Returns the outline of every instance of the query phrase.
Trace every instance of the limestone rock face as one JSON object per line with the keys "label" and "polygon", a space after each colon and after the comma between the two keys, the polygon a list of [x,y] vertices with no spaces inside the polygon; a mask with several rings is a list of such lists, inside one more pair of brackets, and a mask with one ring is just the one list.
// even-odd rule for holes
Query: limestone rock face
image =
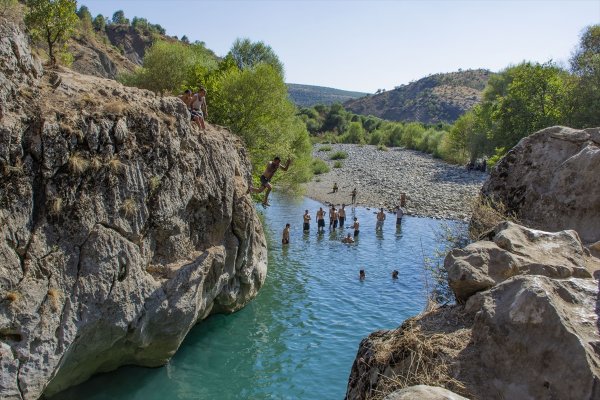
{"label": "limestone rock face", "polygon": [[576,230],[584,243],[592,243],[600,240],[600,168],[600,128],[579,130],[563,127],[552,127],[540,131],[523,139],[503,158],[492,171],[489,179],[482,188],[483,194],[503,203],[509,211],[515,213],[527,226],[547,231],[556,231],[568,229]]}
{"label": "limestone rock face", "polygon": [[385,397],[384,400],[468,400],[468,399],[443,388],[424,385],[417,385],[393,392]]}
{"label": "limestone rock face", "polygon": [[237,311],[256,295],[266,276],[266,244],[261,224],[246,191],[250,176],[250,164],[240,140],[223,128],[211,127],[203,134],[189,124],[189,114],[182,102],[175,98],[160,98],[147,91],[124,87],[116,82],[82,75],[65,69],[44,73],[32,58],[23,35],[18,28],[0,22],[0,104],[3,114],[0,123],[0,330],[0,399],[34,399],[53,394],[86,379],[93,373],[111,370],[127,363],[155,367],[168,361],[192,326],[212,313]]}
{"label": "limestone rock face", "polygon": [[450,252],[445,259],[444,266],[448,273],[449,284],[459,302],[463,302],[476,292],[487,289],[515,275],[539,275],[557,278],[577,277],[582,278],[591,278],[590,268],[597,263],[585,249],[575,231],[564,231],[553,233],[530,229],[510,222],[504,222],[497,226],[490,235],[491,241],[480,241],[471,244],[462,249],[456,249]]}
{"label": "limestone rock face", "polygon": [[598,295],[598,283],[591,279],[553,279],[541,276],[518,276],[508,280],[488,291],[479,293],[469,299],[465,310],[475,313],[475,321],[472,327],[474,345],[478,350],[477,360],[481,371],[492,377],[487,383],[485,391],[498,394],[499,399],[600,399],[600,340],[596,302]]}

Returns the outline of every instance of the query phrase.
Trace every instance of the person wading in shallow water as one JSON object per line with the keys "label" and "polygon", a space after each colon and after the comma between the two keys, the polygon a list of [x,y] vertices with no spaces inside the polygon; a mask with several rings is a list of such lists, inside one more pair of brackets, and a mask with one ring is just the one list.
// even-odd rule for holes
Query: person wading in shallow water
{"label": "person wading in shallow water", "polygon": [[270,182],[276,172],[280,167],[283,171],[287,171],[291,163],[291,159],[288,159],[285,166],[281,165],[280,166],[281,160],[277,155],[273,160],[268,162],[264,171],[260,178],[261,185],[260,188],[255,188],[251,186],[248,189],[248,193],[261,193],[266,189],[265,197],[262,203],[264,207],[265,206],[269,206],[268,199],[269,194],[272,189]]}

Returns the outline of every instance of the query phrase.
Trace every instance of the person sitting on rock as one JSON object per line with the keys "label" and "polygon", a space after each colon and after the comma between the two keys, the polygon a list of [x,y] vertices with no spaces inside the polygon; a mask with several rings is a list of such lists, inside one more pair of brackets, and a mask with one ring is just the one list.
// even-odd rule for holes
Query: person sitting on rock
{"label": "person sitting on rock", "polygon": [[248,189],[248,193],[261,193],[266,189],[265,197],[262,203],[264,207],[265,206],[269,206],[268,199],[269,194],[272,189],[270,182],[276,172],[280,167],[283,171],[287,171],[291,163],[291,159],[288,159],[285,166],[280,165],[281,161],[280,157],[276,156],[273,160],[268,162],[264,171],[260,178],[261,185],[260,188],[255,188],[251,186]]}
{"label": "person sitting on rock", "polygon": [[191,121],[193,121],[197,124],[200,129],[203,129],[203,122],[201,121],[201,117],[198,113],[194,111],[192,107],[192,103],[194,102],[194,97],[191,90],[187,89],[184,93],[183,95],[179,96],[179,98],[183,101],[191,115]]}
{"label": "person sitting on rock", "polygon": [[199,125],[204,132],[205,129],[205,120],[208,116],[206,98],[205,99],[206,93],[206,89],[203,87],[201,85],[198,91],[193,97],[191,108],[192,115],[196,117],[198,120]]}
{"label": "person sitting on rock", "polygon": [[346,237],[343,240],[342,238],[342,243],[353,243],[355,242],[350,233],[348,233]]}
{"label": "person sitting on rock", "polygon": [[292,226],[288,223],[287,223],[283,231],[282,238],[282,244],[285,245],[289,244],[290,238],[290,226]]}
{"label": "person sitting on rock", "polygon": [[337,183],[334,183],[332,192],[335,193],[338,191],[338,187]]}

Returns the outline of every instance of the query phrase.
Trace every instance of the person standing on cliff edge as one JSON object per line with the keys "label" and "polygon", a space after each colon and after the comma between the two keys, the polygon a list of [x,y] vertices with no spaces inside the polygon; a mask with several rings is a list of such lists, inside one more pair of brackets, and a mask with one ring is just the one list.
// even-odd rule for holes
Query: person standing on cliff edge
{"label": "person standing on cliff edge", "polygon": [[266,189],[265,197],[262,203],[264,207],[265,206],[269,206],[268,197],[272,188],[270,181],[273,177],[276,171],[280,168],[284,171],[287,171],[291,163],[291,159],[288,159],[285,166],[280,165],[281,161],[280,157],[276,156],[273,160],[268,162],[264,171],[260,178],[261,185],[260,188],[254,188],[253,186],[249,186],[248,193],[261,193]]}

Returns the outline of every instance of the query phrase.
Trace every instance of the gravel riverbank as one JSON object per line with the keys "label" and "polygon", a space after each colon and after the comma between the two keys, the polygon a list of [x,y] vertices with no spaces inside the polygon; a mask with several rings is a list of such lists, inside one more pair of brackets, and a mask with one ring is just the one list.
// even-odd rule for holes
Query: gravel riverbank
{"label": "gravel riverbank", "polygon": [[[352,188],[357,187],[357,205],[369,207],[381,207],[391,209],[398,205],[401,191],[405,193],[407,200],[405,210],[411,215],[464,220],[470,218],[472,201],[478,194],[483,182],[487,179],[488,173],[476,171],[468,171],[465,167],[448,164],[427,154],[412,150],[397,148],[391,148],[387,151],[378,150],[376,146],[369,145],[331,144],[332,151],[318,151],[324,145],[318,144],[313,147],[313,156],[326,161],[331,169],[328,173],[315,176],[307,186],[307,196],[324,203],[350,204]],[[333,168],[335,161],[329,159],[331,154],[341,150],[349,154],[346,159],[341,160],[342,168]],[[336,193],[332,193],[332,186],[336,181],[340,190]]]}

